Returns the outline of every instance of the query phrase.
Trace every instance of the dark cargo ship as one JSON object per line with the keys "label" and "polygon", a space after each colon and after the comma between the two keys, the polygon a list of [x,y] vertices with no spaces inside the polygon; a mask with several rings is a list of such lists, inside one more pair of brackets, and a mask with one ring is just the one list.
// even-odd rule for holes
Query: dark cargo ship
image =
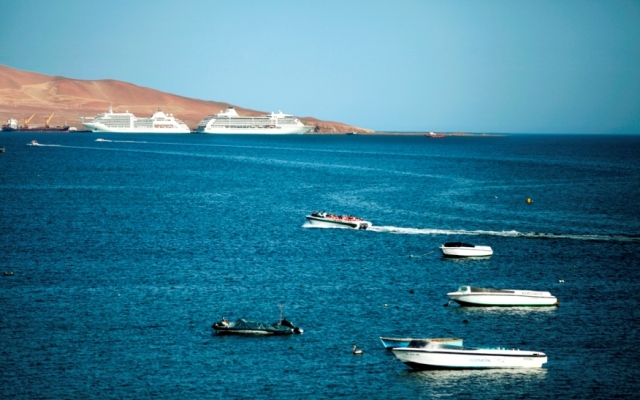
{"label": "dark cargo ship", "polygon": [[29,118],[25,119],[23,126],[18,126],[18,122],[16,119],[10,118],[5,125],[2,125],[2,131],[5,132],[23,131],[32,132],[69,132],[69,125],[52,127],[48,125],[56,111],[54,111],[46,120],[44,126],[38,127],[29,127],[29,123],[36,114],[32,114]]}

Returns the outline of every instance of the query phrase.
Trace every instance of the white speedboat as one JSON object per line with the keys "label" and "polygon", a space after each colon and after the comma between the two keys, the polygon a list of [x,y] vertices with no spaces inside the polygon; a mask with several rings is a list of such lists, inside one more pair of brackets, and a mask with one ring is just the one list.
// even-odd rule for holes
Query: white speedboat
{"label": "white speedboat", "polygon": [[307,215],[306,218],[311,225],[326,227],[348,228],[365,230],[372,226],[370,222],[354,216],[348,216],[344,215],[340,216],[324,212],[313,212],[311,215]]}
{"label": "white speedboat", "polygon": [[446,344],[424,340],[414,340],[406,347],[392,348],[394,355],[401,361],[413,369],[481,369],[504,368],[539,368],[548,361],[546,354],[538,351],[500,348],[477,348]]}
{"label": "white speedboat", "polygon": [[493,250],[488,246],[477,246],[470,244],[462,242],[448,242],[443,245],[440,248],[442,252],[445,257],[476,257],[489,256],[493,254]]}
{"label": "white speedboat", "polygon": [[447,293],[447,297],[463,306],[554,306],[559,304],[557,298],[545,291],[518,290],[506,289],[482,288],[463,285],[459,287],[456,292]]}
{"label": "white speedboat", "polygon": [[40,145],[36,140],[32,140],[29,144],[29,145],[34,146],[40,146]]}

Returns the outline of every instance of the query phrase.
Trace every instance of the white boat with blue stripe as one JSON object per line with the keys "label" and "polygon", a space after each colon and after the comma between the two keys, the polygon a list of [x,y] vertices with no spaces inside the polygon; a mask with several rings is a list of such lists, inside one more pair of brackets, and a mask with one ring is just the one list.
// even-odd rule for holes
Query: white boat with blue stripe
{"label": "white boat with blue stripe", "polygon": [[417,370],[426,369],[488,369],[511,368],[541,368],[543,364],[547,362],[547,356],[544,352],[515,349],[498,348],[482,348],[468,347],[440,343],[427,340],[414,340],[406,347],[399,347],[391,349],[395,356],[401,361],[410,367]]}

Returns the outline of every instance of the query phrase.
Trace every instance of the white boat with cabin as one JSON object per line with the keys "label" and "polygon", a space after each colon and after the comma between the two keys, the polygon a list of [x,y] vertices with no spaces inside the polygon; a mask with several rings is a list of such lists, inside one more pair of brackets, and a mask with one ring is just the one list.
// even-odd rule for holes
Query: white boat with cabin
{"label": "white boat with cabin", "polygon": [[216,134],[302,134],[310,131],[312,127],[304,125],[299,119],[292,115],[282,113],[282,111],[261,116],[254,117],[246,116],[240,116],[233,107],[228,107],[227,109],[216,114],[204,117],[198,124],[197,133]]}
{"label": "white boat with cabin", "polygon": [[452,300],[463,306],[496,306],[500,307],[523,306],[531,307],[550,306],[557,306],[559,303],[556,297],[547,291],[520,290],[485,288],[464,285],[459,287],[457,291],[448,293],[447,296]]}
{"label": "white boat with cabin", "polygon": [[486,369],[509,368],[541,368],[543,364],[547,362],[547,354],[537,351],[500,348],[482,348],[468,347],[424,340],[414,340],[406,347],[393,348],[392,351],[398,359],[413,369]]}
{"label": "white boat with cabin", "polygon": [[306,216],[307,221],[313,226],[336,228],[342,228],[366,230],[372,226],[371,222],[362,219],[354,216],[341,215],[336,215],[324,212],[313,212],[312,214]]}
{"label": "white boat with cabin", "polygon": [[439,248],[442,252],[445,257],[480,257],[489,256],[493,254],[492,248],[488,246],[478,246],[462,242],[447,242]]}
{"label": "white boat with cabin", "polygon": [[171,114],[166,114],[159,110],[147,118],[140,118],[127,111],[123,113],[114,112],[111,106],[108,112],[99,114],[91,121],[82,123],[86,128],[94,132],[127,133],[191,133],[189,127],[183,122],[175,117]]}

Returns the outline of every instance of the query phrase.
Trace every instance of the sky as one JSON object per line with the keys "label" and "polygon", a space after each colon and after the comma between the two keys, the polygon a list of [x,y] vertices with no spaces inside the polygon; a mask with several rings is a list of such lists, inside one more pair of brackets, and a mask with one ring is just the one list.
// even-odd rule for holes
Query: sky
{"label": "sky", "polygon": [[0,2],[0,63],[12,68],[79,79],[115,79],[187,97],[224,102],[266,112],[281,110],[288,114],[350,124],[379,131],[416,132],[537,133],[640,133],[640,0],[433,0],[307,0],[289,1],[181,0],[126,1],[118,0],[4,0]]}

